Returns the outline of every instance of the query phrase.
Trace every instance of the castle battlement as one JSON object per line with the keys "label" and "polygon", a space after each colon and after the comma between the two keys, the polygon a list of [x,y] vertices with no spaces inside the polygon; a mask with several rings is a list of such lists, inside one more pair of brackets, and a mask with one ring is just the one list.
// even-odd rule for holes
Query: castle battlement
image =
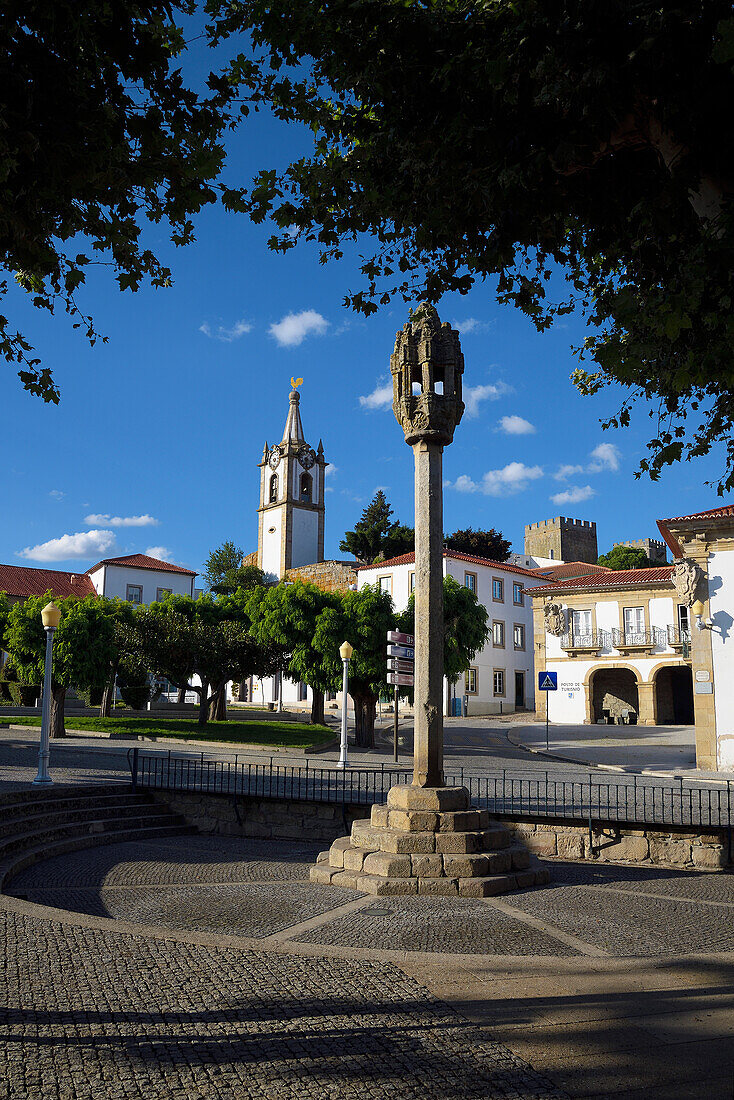
{"label": "castle battlement", "polygon": [[525,526],[525,553],[534,557],[551,559],[561,561],[581,561],[595,564],[598,556],[597,545],[596,523],[592,521],[560,516],[546,520],[538,521]]}

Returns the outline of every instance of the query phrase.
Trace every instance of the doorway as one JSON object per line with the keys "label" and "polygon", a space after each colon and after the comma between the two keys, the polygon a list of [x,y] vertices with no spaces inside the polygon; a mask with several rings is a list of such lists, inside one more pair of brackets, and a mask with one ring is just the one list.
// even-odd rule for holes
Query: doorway
{"label": "doorway", "polygon": [[525,709],[525,673],[522,671],[515,671],[515,709]]}

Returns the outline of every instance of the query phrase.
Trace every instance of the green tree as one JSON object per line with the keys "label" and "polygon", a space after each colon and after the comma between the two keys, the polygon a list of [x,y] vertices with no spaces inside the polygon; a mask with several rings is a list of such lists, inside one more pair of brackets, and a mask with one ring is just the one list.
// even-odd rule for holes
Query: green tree
{"label": "green tree", "polygon": [[[0,22],[0,45],[3,58],[3,125],[0,134],[0,172],[3,182],[0,225],[0,262],[37,307],[53,312],[60,305],[94,345],[98,335],[93,320],[84,313],[76,298],[90,265],[110,266],[121,290],[137,290],[145,281],[159,288],[171,284],[171,273],[141,241],[146,222],[168,226],[173,244],[184,245],[194,239],[193,215],[218,197],[214,185],[225,158],[220,138],[230,122],[226,106],[235,88],[212,76],[202,94],[186,84],[178,61],[187,46],[178,20],[193,14],[195,0],[135,0],[112,4],[104,0],[6,0]],[[49,369],[42,366],[24,336],[0,316],[0,354],[16,365],[24,387],[47,401],[59,402],[59,391]],[[2,281],[0,297],[7,291],[7,281]]]}
{"label": "green tree", "polygon": [[511,543],[503,537],[502,533],[493,528],[488,530],[475,530],[471,528],[461,529],[445,537],[444,543],[446,548],[470,555],[487,558],[496,562],[506,562],[511,552]]}
{"label": "green tree", "polygon": [[597,564],[616,570],[625,570],[647,568],[652,564],[643,549],[616,545],[606,554],[599,556]]}
{"label": "green tree", "polygon": [[[65,736],[64,707],[66,692],[69,687],[91,688],[105,682],[114,656],[115,645],[112,621],[97,598],[90,596],[83,599],[72,597],[54,600],[61,612],[60,624],[54,635],[52,670],[50,736],[56,739]],[[35,596],[13,606],[8,616],[4,643],[21,682],[42,684],[44,679],[46,638],[41,618],[41,609],[54,597],[48,592],[43,596]]]}
{"label": "green tree", "polygon": [[[478,600],[474,592],[459,583],[452,577],[445,576],[443,586],[444,618],[444,674],[451,685],[470,667],[477,652],[481,650],[489,637],[488,614],[485,608]],[[398,629],[410,634],[414,633],[415,593],[411,593],[408,606],[398,617]]]}
{"label": "green tree", "polygon": [[251,633],[256,640],[265,645],[281,647],[284,654],[284,664],[293,679],[307,683],[312,689],[311,723],[324,724],[324,693],[332,687],[332,679],[324,667],[321,653],[315,646],[315,637],[320,616],[326,609],[339,607],[340,599],[337,594],[326,592],[314,585],[297,581],[289,584],[282,583],[268,588],[255,588],[247,604],[247,611],[251,621]]}
{"label": "green tree", "polygon": [[346,532],[339,549],[351,554],[361,562],[370,563],[412,551],[414,547],[414,530],[391,519],[394,511],[387,501],[383,490],[378,490],[368,506],[364,510],[353,531]]}
{"label": "green tree", "polygon": [[354,653],[349,664],[349,693],[354,703],[356,744],[363,748],[372,748],[374,744],[374,730],[377,704],[380,694],[387,690],[386,643],[387,631],[394,628],[395,616],[391,597],[374,586],[366,586],[358,591],[340,593],[337,606],[327,608],[319,615],[312,645],[320,655],[324,680],[332,690],[339,690],[342,680],[342,662],[338,652],[342,642],[347,641],[354,647]]}
{"label": "green tree", "polygon": [[664,5],[648,0],[620,5],[598,0],[505,3],[474,0],[323,0],[208,0],[216,41],[245,29],[254,38],[261,62],[255,85],[244,54],[235,59],[230,74],[246,95],[286,119],[304,122],[314,134],[313,151],[279,172],[265,167],[250,190],[226,190],[227,203],[261,221],[269,215],[278,228],[269,245],[283,252],[301,240],[318,243],[323,263],[342,254],[344,242],[370,232],[376,241],[362,264],[365,286],[346,299],[367,314],[395,295],[436,303],[446,291],[466,292],[476,280],[491,279],[498,302],[515,304],[543,331],[559,316],[577,309],[590,325],[575,380],[583,394],[620,383],[628,393],[612,425],[627,424],[633,402],[649,398],[656,424],[640,469],[656,479],[665,464],[706,453],[717,440],[726,447],[727,463],[718,491],[734,485],[734,310],[734,144],[725,105],[734,101],[734,21],[728,0]]}
{"label": "green tree", "polygon": [[[129,602],[119,599],[107,599],[100,596],[99,605],[112,623],[114,645],[111,652],[110,665],[106,678],[103,682],[104,686],[100,708],[100,717],[109,717],[112,709],[115,682],[117,678],[121,687],[130,683],[131,667],[131,662],[135,662],[135,655],[125,651],[125,643],[129,635],[128,627],[132,624],[135,608]],[[143,669],[141,683],[147,682],[147,669]]]}
{"label": "green tree", "polygon": [[203,578],[209,591],[224,581],[228,574],[233,572],[241,567],[244,551],[231,540],[227,540],[211,552],[205,563]]}

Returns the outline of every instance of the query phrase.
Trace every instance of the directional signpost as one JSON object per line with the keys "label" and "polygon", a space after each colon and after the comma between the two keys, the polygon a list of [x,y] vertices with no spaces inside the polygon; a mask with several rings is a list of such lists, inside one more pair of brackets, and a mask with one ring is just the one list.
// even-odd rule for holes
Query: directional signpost
{"label": "directional signpost", "polygon": [[399,762],[398,748],[398,686],[414,687],[414,636],[396,631],[387,631],[387,664],[388,672],[386,681],[394,686],[394,761]]}
{"label": "directional signpost", "polygon": [[[558,690],[558,672],[540,671],[538,674],[538,687],[540,691],[550,692]],[[546,751],[549,751],[549,732],[548,728],[549,718],[549,698],[546,693]]]}

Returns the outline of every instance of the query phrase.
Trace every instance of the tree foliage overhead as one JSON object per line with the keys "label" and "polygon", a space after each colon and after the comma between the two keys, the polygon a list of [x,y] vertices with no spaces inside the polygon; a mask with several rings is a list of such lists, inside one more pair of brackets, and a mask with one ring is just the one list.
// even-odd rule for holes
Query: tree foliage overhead
{"label": "tree foliage overhead", "polygon": [[[443,584],[444,635],[444,674],[451,683],[455,682],[461,674],[469,668],[476,654],[486,643],[489,635],[487,610],[478,600],[474,592],[459,583],[453,577],[445,576]],[[415,609],[415,593],[411,593],[408,606],[398,617],[398,629],[410,633],[414,633]]]}
{"label": "tree foliage overhead", "polygon": [[614,570],[624,570],[646,568],[653,564],[643,550],[638,548],[616,545],[609,552],[598,557],[598,564]]}
{"label": "tree foliage overhead", "polygon": [[[218,197],[213,185],[225,158],[220,139],[229,121],[226,104],[232,91],[224,80],[212,78],[204,95],[187,86],[176,63],[186,44],[176,20],[194,13],[196,0],[5,0],[0,17],[3,125],[0,130],[0,263],[37,306],[52,312],[61,305],[94,344],[98,336],[93,320],[84,313],[76,295],[90,265],[109,265],[121,290],[137,290],[144,281],[159,287],[170,283],[171,273],[140,240],[144,223],[166,224],[176,246],[193,240],[192,214]],[[59,402],[59,391],[49,368],[42,366],[25,337],[0,315],[0,355],[17,366],[23,386],[46,401]],[[0,280],[0,298],[7,290],[8,280]]]}
{"label": "tree foliage overhead", "polygon": [[444,538],[444,544],[446,548],[462,553],[485,558],[498,562],[506,562],[510,554],[512,543],[503,537],[502,533],[492,528],[488,530],[475,530],[471,528],[458,530]]}
{"label": "tree foliage overhead", "polygon": [[[270,246],[284,252],[302,239],[319,242],[324,262],[341,254],[344,242],[368,232],[375,237],[375,252],[363,262],[364,287],[346,300],[367,314],[395,295],[436,303],[445,291],[466,292],[477,279],[494,278],[498,300],[521,308],[542,331],[560,314],[580,309],[590,326],[574,381],[585,394],[619,381],[629,391],[612,425],[628,423],[632,402],[646,397],[657,420],[640,469],[656,479],[666,463],[706,453],[717,440],[727,447],[727,467],[719,491],[734,484],[734,337],[733,100],[734,22],[728,0],[662,5],[651,0],[518,0],[207,0],[215,42],[242,30],[250,32],[263,61],[255,83],[246,52],[234,59],[230,74],[252,101],[263,101],[280,118],[304,122],[314,131],[314,151],[280,172],[265,167],[250,190],[224,190],[228,205],[279,226]],[[570,289],[549,295],[549,282],[558,264],[567,273]]]}
{"label": "tree foliage overhead", "polygon": [[364,510],[360,519],[356,524],[354,530],[346,532],[344,538],[340,543],[340,550],[353,554],[360,562],[369,563],[390,558],[414,550],[414,530],[392,519],[393,511],[387,500],[383,490],[378,490],[368,506]]}

